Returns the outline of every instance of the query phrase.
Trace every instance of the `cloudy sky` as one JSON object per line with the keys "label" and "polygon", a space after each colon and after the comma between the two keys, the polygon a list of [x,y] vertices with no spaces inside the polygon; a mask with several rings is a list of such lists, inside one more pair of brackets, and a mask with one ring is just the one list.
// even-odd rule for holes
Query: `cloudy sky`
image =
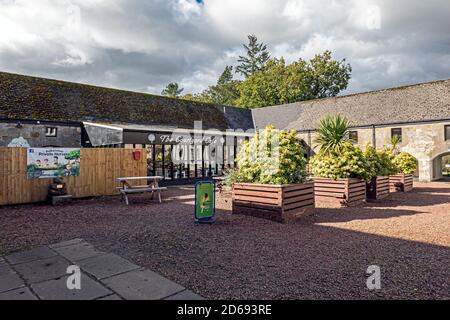
{"label": "cloudy sky", "polygon": [[173,81],[178,82],[185,88],[185,92],[197,92],[214,83],[226,65],[234,65],[248,34],[254,33],[268,45],[273,56],[282,56],[291,61],[301,58],[307,59],[326,50],[331,50],[337,59],[346,58],[353,68],[353,76],[347,93],[364,91],[433,80],[450,78],[450,1],[446,0],[206,0],[0,0],[0,70],[5,71],[159,94],[166,84]]}

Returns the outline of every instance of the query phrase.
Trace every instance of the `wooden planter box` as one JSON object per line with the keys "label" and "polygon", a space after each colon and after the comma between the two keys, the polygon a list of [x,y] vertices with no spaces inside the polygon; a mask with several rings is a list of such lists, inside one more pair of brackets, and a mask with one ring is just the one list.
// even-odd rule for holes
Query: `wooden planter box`
{"label": "wooden planter box", "polygon": [[390,192],[389,189],[390,189],[389,182],[389,177],[387,176],[377,176],[379,177],[374,177],[370,182],[366,184],[367,192],[367,199],[370,200],[379,200],[384,199],[388,197]]}
{"label": "wooden planter box", "polygon": [[314,178],[315,186],[315,198],[316,204],[345,207],[361,205],[366,202],[366,182],[358,179],[340,179],[336,180],[323,178]]}
{"label": "wooden planter box", "polygon": [[232,194],[232,200],[233,214],[238,214],[249,215],[284,223],[293,221],[302,216],[313,214],[315,205],[314,198],[314,182],[303,183],[305,184],[281,185],[263,185],[257,184],[237,183],[233,185]]}
{"label": "wooden planter box", "polygon": [[413,189],[413,175],[409,174],[399,174],[395,175],[391,175],[389,178],[390,192],[411,192]]}

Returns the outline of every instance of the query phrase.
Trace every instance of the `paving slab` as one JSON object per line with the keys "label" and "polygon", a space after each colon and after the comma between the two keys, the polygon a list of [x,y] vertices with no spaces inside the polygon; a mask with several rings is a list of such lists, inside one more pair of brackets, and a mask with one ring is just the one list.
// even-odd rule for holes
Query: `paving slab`
{"label": "paving slab", "polygon": [[54,249],[57,253],[69,260],[74,262],[100,255],[105,253],[98,250],[93,246],[87,242],[83,241],[72,245],[55,248]]}
{"label": "paving slab", "polygon": [[11,270],[12,270],[10,266],[3,260],[4,261],[0,261],[0,276],[1,274],[5,274],[7,273]]}
{"label": "paving slab", "polygon": [[114,254],[103,254],[105,255],[96,256],[79,261],[77,263],[82,269],[92,275],[97,279],[101,279],[109,277],[123,273],[129,271],[139,269],[140,267],[134,264],[129,261]]}
{"label": "paving slab", "polygon": [[49,247],[53,249],[55,248],[59,248],[73,245],[78,244],[85,241],[82,239],[73,239],[71,240],[65,241],[55,244],[49,245]]}
{"label": "paving slab", "polygon": [[32,261],[51,257],[56,256],[56,253],[52,250],[46,246],[42,246],[34,249],[15,253],[9,255],[4,258],[9,262],[9,263],[13,265]]}
{"label": "paving slab", "polygon": [[42,259],[26,263],[15,265],[14,267],[19,274],[29,283],[34,283],[41,282],[46,280],[55,279],[67,275],[67,268],[72,264],[65,259],[59,256],[55,256],[50,258]]}
{"label": "paving slab", "polygon": [[2,293],[0,293],[0,300],[38,300],[36,296],[33,295],[29,288],[23,287],[25,288],[21,288],[9,291]]}
{"label": "paving slab", "polygon": [[11,269],[7,269],[2,267],[0,273],[0,293],[25,286],[25,283],[23,279],[16,273]]}
{"label": "paving slab", "polygon": [[159,300],[175,294],[184,290],[185,288],[149,270],[136,270],[102,280],[101,281],[125,299],[136,300]]}
{"label": "paving slab", "polygon": [[205,300],[204,298],[200,296],[189,290],[185,290],[183,291],[178,293],[172,296],[166,298],[163,300],[183,300],[187,301],[200,300]]}
{"label": "paving slab", "polygon": [[69,290],[67,287],[67,281],[68,275],[55,280],[51,280],[31,285],[31,287],[41,300],[92,300],[109,295],[114,293],[98,282],[88,277],[85,273],[81,273],[81,290]]}
{"label": "paving slab", "polygon": [[123,300],[122,298],[115,294],[112,295],[110,295],[102,298],[96,299],[99,300]]}

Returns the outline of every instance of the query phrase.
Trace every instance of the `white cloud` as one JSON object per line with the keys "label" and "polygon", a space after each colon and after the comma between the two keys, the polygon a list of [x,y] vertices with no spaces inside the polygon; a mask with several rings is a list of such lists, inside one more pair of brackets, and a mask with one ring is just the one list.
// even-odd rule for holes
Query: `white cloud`
{"label": "white cloud", "polygon": [[235,65],[238,56],[243,53],[241,44],[247,41],[246,35],[253,33],[268,45],[273,56],[284,56],[289,63],[301,57],[307,59],[326,50],[331,50],[337,59],[347,58],[354,70],[351,85],[347,92],[375,89],[383,87],[450,77],[449,49],[450,39],[449,1],[443,0],[425,2],[418,0],[277,0],[205,0],[202,6],[194,0],[74,0],[4,1],[0,2],[0,70],[124,88],[159,93],[167,83],[177,81],[188,92],[199,91],[214,83],[226,65]]}
{"label": "white cloud", "polygon": [[199,16],[201,13],[201,6],[194,0],[177,0],[175,4],[175,9],[179,15],[177,20],[181,22],[186,22],[188,21],[195,16]]}

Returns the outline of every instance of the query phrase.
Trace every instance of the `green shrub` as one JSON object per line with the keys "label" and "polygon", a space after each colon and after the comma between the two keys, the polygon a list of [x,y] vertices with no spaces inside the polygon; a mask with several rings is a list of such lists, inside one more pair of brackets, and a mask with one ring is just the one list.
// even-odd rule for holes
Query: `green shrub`
{"label": "green shrub", "polygon": [[233,184],[238,182],[243,179],[240,179],[239,176],[239,170],[235,169],[230,169],[225,172],[223,181],[223,185],[227,186],[232,187]]}
{"label": "green shrub", "polygon": [[350,143],[342,144],[341,152],[332,151],[325,153],[320,151],[318,154],[311,158],[310,163],[313,175],[317,177],[322,177],[336,180],[342,178],[356,178],[368,181],[373,177],[372,169],[364,156],[362,150]]}
{"label": "green shrub", "polygon": [[236,159],[237,163],[237,169],[229,172],[225,177],[226,183],[242,182],[247,183],[272,184],[271,185],[303,183],[307,174],[306,171],[306,161],[301,141],[298,137],[297,132],[291,131],[278,130],[271,126],[267,126],[264,131],[256,133],[252,139],[243,143]]}
{"label": "green shrub", "polygon": [[393,163],[396,168],[396,173],[413,174],[416,172],[417,168],[417,159],[415,158],[410,154],[405,152],[401,152],[393,158]]}
{"label": "green shrub", "polygon": [[368,172],[374,176],[372,177],[381,176],[388,176],[396,173],[396,169],[392,161],[393,157],[392,158],[392,153],[388,150],[376,150],[373,146],[367,145],[364,152],[364,156],[370,168]]}

